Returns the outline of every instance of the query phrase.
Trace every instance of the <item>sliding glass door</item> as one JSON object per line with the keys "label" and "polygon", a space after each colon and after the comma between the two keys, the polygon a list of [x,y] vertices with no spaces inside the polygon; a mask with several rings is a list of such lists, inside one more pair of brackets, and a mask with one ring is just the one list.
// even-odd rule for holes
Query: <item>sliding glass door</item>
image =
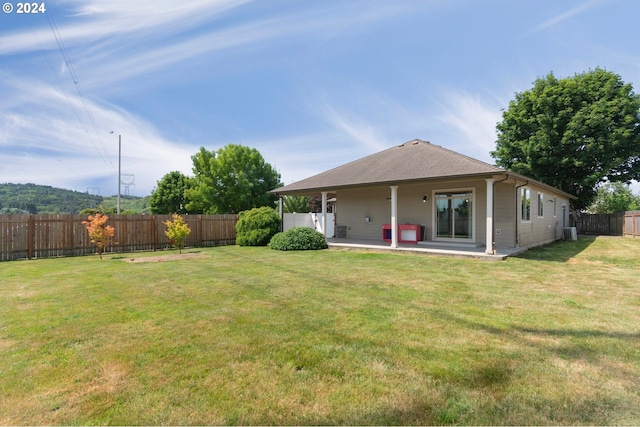
{"label": "sliding glass door", "polygon": [[461,192],[436,192],[435,196],[436,202],[436,238],[443,239],[460,239],[473,240],[473,194],[470,190]]}

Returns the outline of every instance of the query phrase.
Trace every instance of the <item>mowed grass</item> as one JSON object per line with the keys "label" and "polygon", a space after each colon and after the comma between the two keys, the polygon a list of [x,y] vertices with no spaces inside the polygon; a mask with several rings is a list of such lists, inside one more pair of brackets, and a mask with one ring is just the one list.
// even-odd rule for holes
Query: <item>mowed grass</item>
{"label": "mowed grass", "polygon": [[559,242],[501,262],[406,254],[331,249],[322,251],[286,252],[233,246],[184,251],[191,257],[162,262],[125,263],[130,258],[160,257],[167,253],[126,254],[0,263],[0,424],[110,424],[114,425],[261,424],[367,424],[372,425],[449,424],[516,425],[640,424],[640,240],[616,238],[582,238],[577,242]]}

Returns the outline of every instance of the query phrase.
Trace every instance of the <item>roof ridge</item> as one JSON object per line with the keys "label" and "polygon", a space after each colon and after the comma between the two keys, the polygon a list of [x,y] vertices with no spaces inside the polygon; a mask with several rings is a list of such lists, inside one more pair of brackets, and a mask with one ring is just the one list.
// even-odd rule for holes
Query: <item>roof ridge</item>
{"label": "roof ridge", "polygon": [[[372,156],[378,155],[385,152],[389,151],[395,148],[400,147],[395,145],[381,151],[375,152],[360,158],[355,159],[346,163],[339,165],[325,171],[321,172],[315,176],[324,174],[333,171],[333,170],[341,168],[368,158]],[[407,143],[399,145],[402,146]],[[307,178],[302,178],[305,179]]]}
{"label": "roof ridge", "polygon": [[460,157],[462,157],[475,163],[488,166],[493,168],[497,170],[498,171],[503,171],[505,170],[497,166],[469,156],[452,150],[441,146],[440,145],[430,144],[435,147],[453,154],[454,155]]}

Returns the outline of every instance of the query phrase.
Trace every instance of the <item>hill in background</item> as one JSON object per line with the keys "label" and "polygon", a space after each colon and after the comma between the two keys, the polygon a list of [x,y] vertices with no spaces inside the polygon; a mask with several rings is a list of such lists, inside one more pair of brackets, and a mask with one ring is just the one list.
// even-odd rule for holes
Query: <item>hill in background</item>
{"label": "hill in background", "polygon": [[[2,183],[0,187],[0,214],[17,213],[46,214],[76,214],[85,209],[94,209],[99,208],[104,210],[115,209],[117,205],[117,196],[101,196],[42,185],[32,184],[22,184]],[[121,212],[132,213],[149,213],[148,202],[150,197],[121,196]]]}

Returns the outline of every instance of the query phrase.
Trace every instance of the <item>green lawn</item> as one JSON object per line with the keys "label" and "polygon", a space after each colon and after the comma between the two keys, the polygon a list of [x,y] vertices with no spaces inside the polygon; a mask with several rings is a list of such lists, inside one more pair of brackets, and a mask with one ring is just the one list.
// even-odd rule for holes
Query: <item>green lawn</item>
{"label": "green lawn", "polygon": [[98,256],[0,263],[0,424],[146,424],[484,424],[640,424],[640,240],[616,238],[582,238],[577,242],[560,242],[502,262],[338,249],[306,252],[287,252],[232,246],[183,251],[183,259],[160,262],[126,262],[133,258],[158,258],[167,252]]}

